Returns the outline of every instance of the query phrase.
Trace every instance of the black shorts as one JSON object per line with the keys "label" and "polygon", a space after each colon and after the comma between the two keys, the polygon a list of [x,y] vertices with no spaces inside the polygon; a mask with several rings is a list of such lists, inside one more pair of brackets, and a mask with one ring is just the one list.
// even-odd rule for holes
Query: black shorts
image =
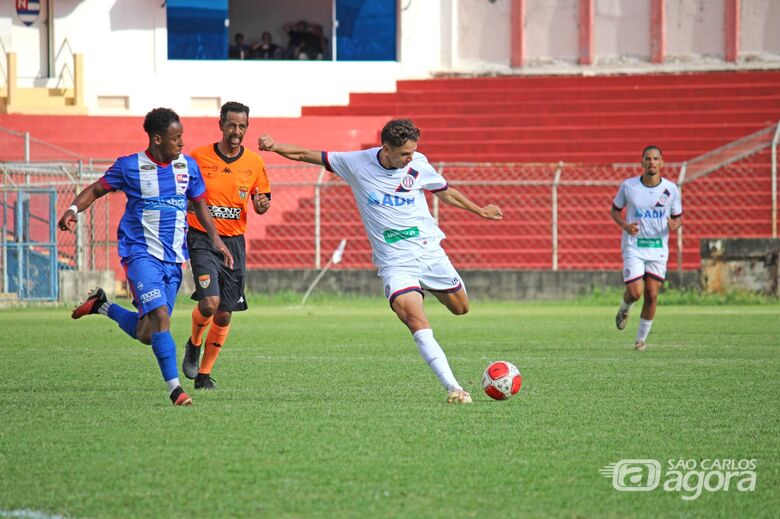
{"label": "black shorts", "polygon": [[223,264],[223,256],[212,247],[211,242],[207,234],[190,227],[187,234],[187,244],[189,251],[191,268],[195,286],[195,291],[190,298],[197,301],[209,296],[220,296],[220,302],[218,308],[225,311],[243,311],[248,308],[244,292],[246,265],[246,251],[244,235],[227,237],[221,236],[223,242],[231,253],[234,260],[234,268],[230,269]]}

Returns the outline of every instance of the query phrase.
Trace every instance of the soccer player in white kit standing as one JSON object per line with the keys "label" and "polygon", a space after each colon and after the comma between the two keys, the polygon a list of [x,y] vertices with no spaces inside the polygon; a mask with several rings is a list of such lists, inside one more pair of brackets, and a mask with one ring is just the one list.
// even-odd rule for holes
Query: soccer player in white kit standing
{"label": "soccer player in white kit standing", "polygon": [[[668,241],[670,231],[675,231],[681,226],[682,206],[679,190],[674,183],[660,176],[663,165],[662,151],[656,146],[650,145],[643,150],[642,157],[643,175],[625,180],[621,185],[613,201],[611,212],[612,219],[623,229],[621,244],[623,260],[623,276],[626,287],[621,305],[616,316],[616,325],[619,330],[625,329],[631,307],[645,293],[635,345],[635,350],[644,351],[648,348],[646,343],[652,324],[656,309],[658,293],[664,282],[669,254]],[[626,207],[626,218],[620,213]]]}
{"label": "soccer player in white kit standing", "polygon": [[266,134],[259,139],[259,149],[277,153],[289,159],[322,165],[346,181],[351,188],[373,251],[372,259],[384,284],[385,294],[398,317],[410,330],[422,357],[439,379],[447,392],[447,403],[471,403],[471,397],[456,380],[443,351],[434,336],[423,307],[423,289],[429,291],[455,315],[468,313],[469,303],[467,293],[458,273],[439,244],[445,237],[430,214],[423,190],[429,190],[444,203],[469,211],[489,220],[502,220],[502,212],[496,205],[478,206],[448,184],[429,163],[424,155],[416,152],[420,132],[408,118],[387,122],[381,133],[382,146],[354,152],[329,152],[312,150],[289,144],[279,144]]}

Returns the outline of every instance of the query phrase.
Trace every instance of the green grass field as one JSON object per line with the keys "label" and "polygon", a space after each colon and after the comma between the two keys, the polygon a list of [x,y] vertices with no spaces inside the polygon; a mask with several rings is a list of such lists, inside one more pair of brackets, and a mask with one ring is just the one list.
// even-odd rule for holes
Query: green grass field
{"label": "green grass field", "polygon": [[[457,376],[475,398],[472,406],[447,406],[444,391],[420,358],[407,331],[380,299],[319,299],[300,310],[280,300],[255,299],[249,312],[235,314],[231,334],[213,374],[219,390],[193,393],[193,408],[171,407],[150,348],[128,339],[111,320],[95,315],[73,322],[66,307],[0,310],[0,517],[412,517],[776,517],[780,506],[780,305],[660,305],[646,354],[631,350],[639,312],[635,311],[625,332],[614,330],[614,304],[473,302],[471,314],[456,318],[432,301],[426,303],[435,331]],[[755,491],[738,491],[733,479],[729,491],[703,491],[697,499],[683,500],[694,491],[619,492],[598,470],[621,459],[655,459],[667,470],[668,460],[755,459]],[[490,360],[509,360],[521,369],[525,383],[519,395],[507,402],[493,402],[480,389],[480,375]],[[189,329],[190,302],[181,298],[172,320],[180,360]]]}

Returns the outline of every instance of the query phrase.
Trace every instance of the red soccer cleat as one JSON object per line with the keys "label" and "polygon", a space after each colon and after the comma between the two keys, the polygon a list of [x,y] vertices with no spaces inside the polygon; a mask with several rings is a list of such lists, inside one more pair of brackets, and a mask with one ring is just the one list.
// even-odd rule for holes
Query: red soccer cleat
{"label": "red soccer cleat", "polygon": [[96,288],[89,291],[87,299],[74,309],[71,315],[72,319],[78,319],[86,315],[93,314],[97,314],[100,308],[107,300],[107,296],[102,288]]}

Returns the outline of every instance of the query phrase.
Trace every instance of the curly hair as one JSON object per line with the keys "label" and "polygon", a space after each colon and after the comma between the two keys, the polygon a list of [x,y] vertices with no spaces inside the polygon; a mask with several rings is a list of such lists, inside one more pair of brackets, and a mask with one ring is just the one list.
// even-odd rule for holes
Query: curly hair
{"label": "curly hair", "polygon": [[408,119],[396,119],[388,122],[383,128],[381,132],[381,140],[383,144],[386,143],[394,147],[402,146],[407,141],[418,141],[420,137],[420,130]]}
{"label": "curly hair", "polygon": [[155,108],[146,114],[144,121],[143,128],[148,135],[161,135],[166,133],[171,124],[181,121],[177,113],[172,110],[167,108]]}
{"label": "curly hair", "polygon": [[240,113],[246,113],[247,119],[249,116],[249,107],[241,103],[233,101],[229,101],[222,105],[220,113],[220,121],[227,121],[227,115],[229,112]]}

